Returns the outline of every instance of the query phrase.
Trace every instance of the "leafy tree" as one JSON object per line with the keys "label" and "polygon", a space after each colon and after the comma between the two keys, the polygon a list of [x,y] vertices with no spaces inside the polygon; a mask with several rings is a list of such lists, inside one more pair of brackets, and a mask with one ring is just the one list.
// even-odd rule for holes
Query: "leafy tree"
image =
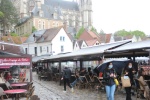
{"label": "leafy tree", "polygon": [[114,33],[116,34],[113,35],[118,36],[124,36],[122,37],[126,36],[130,36],[128,35],[135,36],[133,35],[137,36],[144,37],[146,36],[144,32],[138,30],[132,31],[127,31],[123,29],[124,30],[120,30]]}
{"label": "leafy tree", "polygon": [[78,32],[76,36],[76,38],[77,40],[84,31],[84,27],[81,27]]}
{"label": "leafy tree", "polygon": [[17,36],[19,35],[15,33],[11,33],[11,36]]}
{"label": "leafy tree", "polygon": [[101,28],[100,33],[101,34],[105,34],[103,30]]}
{"label": "leafy tree", "polygon": [[29,37],[31,35],[27,33],[22,35],[25,37]]}
{"label": "leafy tree", "polygon": [[96,29],[96,27],[95,29],[92,25],[91,31],[98,34],[98,33]]}
{"label": "leafy tree", "polygon": [[3,11],[2,13],[0,10],[0,18],[4,17]]}
{"label": "leafy tree", "polygon": [[3,14],[4,17],[0,17],[0,20],[4,30],[4,36],[6,34],[6,30],[11,30],[11,26],[16,24],[18,20],[18,16],[16,8],[14,7],[11,1],[12,0],[1,0],[0,6],[0,10]]}
{"label": "leafy tree", "polygon": [[32,33],[36,31],[38,30],[33,26],[32,27]]}

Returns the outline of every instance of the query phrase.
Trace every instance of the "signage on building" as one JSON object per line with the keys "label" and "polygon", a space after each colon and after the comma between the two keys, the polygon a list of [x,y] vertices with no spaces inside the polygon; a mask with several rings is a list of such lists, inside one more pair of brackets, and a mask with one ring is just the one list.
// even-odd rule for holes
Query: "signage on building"
{"label": "signage on building", "polygon": [[30,58],[0,58],[0,66],[9,65],[30,65]]}

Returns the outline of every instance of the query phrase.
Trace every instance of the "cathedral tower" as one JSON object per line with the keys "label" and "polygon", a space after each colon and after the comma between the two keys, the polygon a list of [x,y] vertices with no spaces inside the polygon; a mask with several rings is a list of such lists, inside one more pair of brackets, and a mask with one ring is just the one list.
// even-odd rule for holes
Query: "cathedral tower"
{"label": "cathedral tower", "polygon": [[93,22],[92,21],[92,0],[79,0],[79,7],[82,18],[82,26],[85,28],[90,28],[91,27]]}

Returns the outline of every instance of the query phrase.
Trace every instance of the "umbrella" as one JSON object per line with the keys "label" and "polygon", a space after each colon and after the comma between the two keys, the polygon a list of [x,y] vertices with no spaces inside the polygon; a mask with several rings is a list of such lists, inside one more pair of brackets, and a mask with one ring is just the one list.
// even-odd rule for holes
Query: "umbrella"
{"label": "umbrella", "polygon": [[104,62],[104,63],[96,67],[98,68],[96,68],[99,72],[103,72],[107,66],[108,63],[112,62],[113,66],[113,67],[116,71],[117,74],[121,74],[124,67],[127,66],[128,63],[131,62],[133,66],[133,67],[137,72],[138,68],[138,64],[137,63],[130,60],[126,60],[122,61],[113,60],[113,61]]}

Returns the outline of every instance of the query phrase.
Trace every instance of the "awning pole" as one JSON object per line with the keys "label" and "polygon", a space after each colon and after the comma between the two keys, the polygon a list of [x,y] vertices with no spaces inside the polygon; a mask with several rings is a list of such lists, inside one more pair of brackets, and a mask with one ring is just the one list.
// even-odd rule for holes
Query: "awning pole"
{"label": "awning pole", "polygon": [[149,66],[150,64],[150,50],[149,52]]}

